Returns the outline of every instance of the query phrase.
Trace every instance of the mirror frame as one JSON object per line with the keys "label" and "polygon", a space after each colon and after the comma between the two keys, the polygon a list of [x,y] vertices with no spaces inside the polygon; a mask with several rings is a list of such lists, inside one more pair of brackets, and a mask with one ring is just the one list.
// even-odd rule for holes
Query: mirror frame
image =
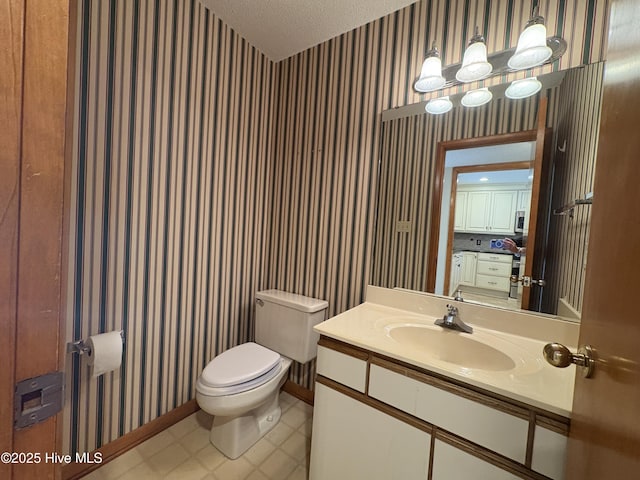
{"label": "mirror frame", "polygon": [[[437,147],[434,188],[432,196],[433,214],[433,219],[429,236],[428,266],[426,292],[435,293],[435,289],[439,236],[441,225],[441,218],[442,198],[445,164],[445,158],[448,151],[489,146],[500,144],[535,141],[536,145],[533,165],[534,171],[534,177],[532,187],[532,196],[539,196],[543,175],[543,164],[542,160],[545,153],[545,147],[550,146],[551,129],[546,127],[547,108],[548,98],[542,97],[539,102],[538,109],[537,126],[536,130],[532,130],[482,137],[440,142]],[[538,220],[538,211],[531,211],[529,226],[535,226]],[[536,251],[536,240],[534,235],[528,241],[528,245],[537,255],[542,252]],[[531,276],[533,269],[532,261],[525,265],[525,275]],[[524,292],[522,305],[529,305],[529,298],[524,298]]]}

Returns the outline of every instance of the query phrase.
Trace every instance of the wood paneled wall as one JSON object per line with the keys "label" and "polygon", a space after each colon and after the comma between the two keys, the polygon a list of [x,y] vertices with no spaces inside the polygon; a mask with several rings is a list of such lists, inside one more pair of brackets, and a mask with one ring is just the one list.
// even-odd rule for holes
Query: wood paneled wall
{"label": "wood paneled wall", "polygon": [[253,337],[252,312],[254,294],[263,284],[270,192],[268,161],[274,110],[275,69],[272,63],[194,0],[145,0],[126,2],[85,0],[80,4],[78,21],[77,124],[72,180],[72,190],[68,340],[83,339],[104,331],[125,330],[125,351],[121,370],[93,379],[84,358],[68,355],[67,451],[91,451],[194,398],[196,379],[212,356]]}

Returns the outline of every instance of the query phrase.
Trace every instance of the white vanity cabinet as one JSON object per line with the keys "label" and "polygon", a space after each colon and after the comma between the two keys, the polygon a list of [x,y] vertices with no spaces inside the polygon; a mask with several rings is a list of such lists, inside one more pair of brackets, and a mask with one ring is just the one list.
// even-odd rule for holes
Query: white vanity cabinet
{"label": "white vanity cabinet", "polygon": [[313,432],[310,475],[310,480],[330,479],[371,480],[425,480],[428,473],[431,435],[359,401],[319,383],[315,391],[315,403],[321,407],[314,409]]}
{"label": "white vanity cabinet", "polygon": [[475,456],[443,441],[436,439],[434,447],[434,456],[432,480],[472,479],[475,480],[514,480],[522,478],[498,467]]}
{"label": "white vanity cabinet", "polygon": [[431,438],[428,428],[420,429],[359,401],[351,396],[350,392],[363,392],[367,380],[368,354],[341,344],[339,351],[320,344],[318,348],[317,373],[343,390],[339,391],[320,383],[316,383],[315,394],[310,479],[382,479],[424,480],[427,476]]}
{"label": "white vanity cabinet", "polygon": [[[528,479],[532,480],[563,479],[568,419],[454,381],[420,368],[323,336],[319,342],[318,363],[333,368],[319,367],[317,371],[309,480],[331,480],[342,478],[353,480],[391,479],[450,480],[454,479],[495,480]],[[340,360],[347,360],[346,375],[339,369]]]}

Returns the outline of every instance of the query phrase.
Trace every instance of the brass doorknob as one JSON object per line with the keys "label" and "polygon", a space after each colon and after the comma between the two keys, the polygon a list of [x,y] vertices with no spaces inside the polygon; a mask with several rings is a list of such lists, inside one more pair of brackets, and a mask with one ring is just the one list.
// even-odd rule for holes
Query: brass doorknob
{"label": "brass doorknob", "polygon": [[582,371],[583,377],[588,378],[592,376],[595,365],[595,354],[593,348],[589,345],[578,348],[578,353],[574,354],[564,345],[557,343],[548,343],[543,349],[543,356],[548,363],[559,368],[565,368],[572,364],[577,365]]}

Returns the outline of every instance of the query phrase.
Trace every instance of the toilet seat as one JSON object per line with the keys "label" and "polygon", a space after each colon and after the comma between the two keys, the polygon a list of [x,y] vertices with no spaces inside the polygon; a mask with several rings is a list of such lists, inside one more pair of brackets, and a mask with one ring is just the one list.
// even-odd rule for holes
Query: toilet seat
{"label": "toilet seat", "polygon": [[249,342],[232,348],[217,356],[208,363],[199,379],[197,386],[203,395],[220,396],[243,392],[265,383],[277,375],[281,369],[281,358],[279,354],[253,342]]}

